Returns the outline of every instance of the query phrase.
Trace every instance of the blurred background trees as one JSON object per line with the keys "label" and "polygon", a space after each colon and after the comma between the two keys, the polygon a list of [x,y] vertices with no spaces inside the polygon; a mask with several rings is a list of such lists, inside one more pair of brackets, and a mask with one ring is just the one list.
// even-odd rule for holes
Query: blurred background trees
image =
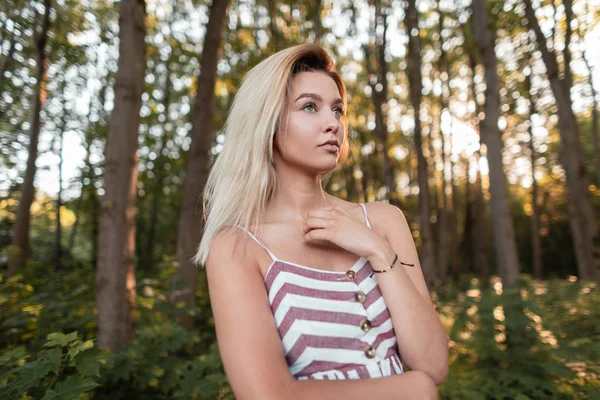
{"label": "blurred background trees", "polygon": [[[429,287],[451,339],[451,375],[440,391],[447,398],[586,398],[599,389],[600,325],[597,284],[600,280],[600,157],[597,84],[600,79],[600,4],[597,0],[485,1],[410,0],[310,1],[266,0],[86,0],[11,0],[0,3],[0,323],[0,386],[10,383],[11,395],[27,392],[34,397],[74,387],[98,397],[120,395],[138,398],[213,398],[230,396],[216,350],[204,272],[190,263],[202,230],[200,196],[208,172],[226,138],[219,132],[243,75],[265,57],[282,48],[306,42],[320,43],[333,55],[348,87],[351,150],[347,162],[328,181],[326,191],[352,202],[388,201],[403,210],[411,226]],[[27,380],[23,365],[38,369],[34,379]]]}

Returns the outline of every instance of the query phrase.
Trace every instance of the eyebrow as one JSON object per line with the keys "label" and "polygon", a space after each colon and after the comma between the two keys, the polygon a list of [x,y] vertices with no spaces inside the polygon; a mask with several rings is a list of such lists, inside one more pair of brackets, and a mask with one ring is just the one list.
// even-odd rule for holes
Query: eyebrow
{"label": "eyebrow", "polygon": [[[311,98],[318,101],[323,101],[323,99],[320,95],[313,93],[302,93],[293,101],[295,102],[303,98]],[[334,100],[333,104],[343,104],[343,100],[340,98],[338,98]]]}

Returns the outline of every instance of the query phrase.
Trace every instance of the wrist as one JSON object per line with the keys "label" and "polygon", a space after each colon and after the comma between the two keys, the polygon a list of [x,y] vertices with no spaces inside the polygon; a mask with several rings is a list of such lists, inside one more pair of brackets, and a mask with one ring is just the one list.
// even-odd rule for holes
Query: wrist
{"label": "wrist", "polygon": [[371,255],[367,258],[374,270],[375,269],[380,270],[390,266],[395,257],[395,253],[386,240],[383,239],[379,244],[375,246]]}

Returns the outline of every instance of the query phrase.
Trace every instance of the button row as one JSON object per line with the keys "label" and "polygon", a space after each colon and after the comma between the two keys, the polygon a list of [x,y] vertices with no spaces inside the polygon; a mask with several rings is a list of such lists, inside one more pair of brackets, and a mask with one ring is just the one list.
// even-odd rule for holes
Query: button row
{"label": "button row", "polygon": [[[376,357],[376,351],[373,347],[369,346],[364,349],[364,353],[367,358],[371,359]],[[356,291],[355,294],[355,298],[359,303],[364,304],[366,301],[366,294],[362,291]],[[367,319],[361,321],[360,328],[365,332],[370,331],[372,327],[372,323]],[[355,271],[351,270],[348,270],[345,275],[349,281],[355,281],[357,276]]]}

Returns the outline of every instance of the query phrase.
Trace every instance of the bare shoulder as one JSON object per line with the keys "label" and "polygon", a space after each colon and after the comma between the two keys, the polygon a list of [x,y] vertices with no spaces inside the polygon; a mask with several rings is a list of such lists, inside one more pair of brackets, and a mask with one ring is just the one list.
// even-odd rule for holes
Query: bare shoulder
{"label": "bare shoulder", "polygon": [[369,217],[374,229],[379,232],[388,235],[393,228],[402,227],[401,231],[410,231],[408,223],[404,214],[399,208],[384,201],[378,201],[370,203],[365,203]]}
{"label": "bare shoulder", "polygon": [[230,272],[232,268],[243,268],[259,270],[256,255],[256,250],[252,243],[252,239],[242,229],[234,227],[225,227],[216,235],[211,244],[206,262],[207,271],[211,269],[219,268],[223,265],[227,265]]}

